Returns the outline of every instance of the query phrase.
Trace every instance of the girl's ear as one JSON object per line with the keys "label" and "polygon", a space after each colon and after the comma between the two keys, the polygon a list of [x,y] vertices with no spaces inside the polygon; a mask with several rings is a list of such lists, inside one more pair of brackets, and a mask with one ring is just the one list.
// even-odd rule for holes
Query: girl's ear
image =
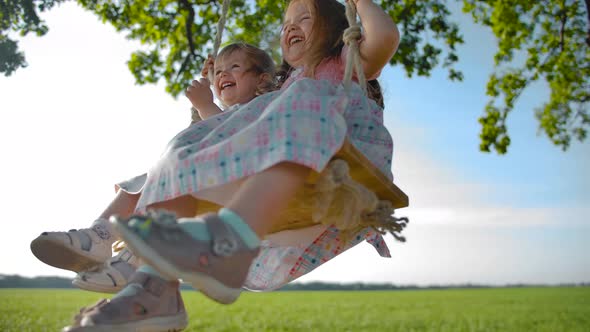
{"label": "girl's ear", "polygon": [[259,77],[256,91],[256,95],[260,95],[273,90],[274,88],[274,81],[270,74],[268,73],[262,73]]}
{"label": "girl's ear", "polygon": [[258,82],[259,85],[265,83],[265,82],[269,82],[271,79],[270,75],[267,73],[264,73],[260,74]]}

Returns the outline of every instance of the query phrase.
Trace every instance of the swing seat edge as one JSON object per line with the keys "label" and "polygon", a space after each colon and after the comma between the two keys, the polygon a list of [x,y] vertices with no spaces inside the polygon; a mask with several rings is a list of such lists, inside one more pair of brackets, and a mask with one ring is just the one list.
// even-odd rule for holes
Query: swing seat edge
{"label": "swing seat edge", "polygon": [[388,178],[361,153],[357,148],[352,145],[348,139],[345,139],[341,148],[336,154],[333,159],[343,159],[349,164],[351,177],[357,181],[364,184],[366,187],[374,192],[380,200],[386,200],[391,202],[393,208],[397,209],[409,206],[409,197],[393,182]]}

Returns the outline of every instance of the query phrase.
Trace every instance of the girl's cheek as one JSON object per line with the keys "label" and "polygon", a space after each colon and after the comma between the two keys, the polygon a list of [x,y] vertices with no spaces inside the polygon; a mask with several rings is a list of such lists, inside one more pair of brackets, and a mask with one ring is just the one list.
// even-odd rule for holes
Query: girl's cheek
{"label": "girl's cheek", "polygon": [[218,88],[216,86],[214,89],[215,96],[218,98],[220,98],[220,92]]}
{"label": "girl's cheek", "polygon": [[213,90],[216,95],[219,95],[220,90],[219,92],[218,85],[219,81],[217,77],[215,77],[212,83]]}
{"label": "girl's cheek", "polygon": [[283,48],[285,47],[286,43],[285,36],[281,36],[280,43],[280,47]]}

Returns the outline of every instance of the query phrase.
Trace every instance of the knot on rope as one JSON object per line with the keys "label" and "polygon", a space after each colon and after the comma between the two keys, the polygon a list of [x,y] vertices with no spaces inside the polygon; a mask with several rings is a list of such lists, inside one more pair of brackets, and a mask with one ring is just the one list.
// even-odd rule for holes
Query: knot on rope
{"label": "knot on rope", "polygon": [[360,25],[356,24],[351,26],[350,26],[344,31],[343,36],[343,40],[346,44],[350,46],[354,43],[358,44],[362,36],[361,29]]}
{"label": "knot on rope", "polygon": [[296,196],[282,214],[281,218],[288,221],[285,227],[274,229],[272,233],[288,229],[297,229],[319,224],[336,227],[342,233],[344,242],[350,240],[360,231],[367,228],[371,228],[381,234],[390,233],[399,241],[406,241],[401,233],[408,222],[408,218],[398,218],[393,215],[395,211],[391,202],[384,200],[380,200],[376,193],[352,177],[351,173],[356,174],[347,161],[340,159],[335,159],[330,161],[324,170],[297,192]]}
{"label": "knot on rope", "polygon": [[377,196],[371,191],[351,178],[349,165],[345,160],[337,159],[330,162],[315,185],[315,193],[314,197],[315,203],[312,211],[312,219],[316,222],[320,222],[327,225],[335,225],[338,229],[348,231],[354,231],[369,226],[363,223],[362,217],[365,212],[374,211],[377,206],[378,202]]}
{"label": "knot on rope", "polygon": [[391,233],[399,242],[405,242],[405,238],[401,234],[408,222],[408,218],[404,217],[400,218],[394,216],[395,211],[391,202],[379,199],[375,193],[353,179],[350,174],[350,167],[346,161],[339,159],[331,161],[321,175],[315,185],[313,196],[312,221],[328,225],[333,225],[345,234],[352,235],[368,226],[381,234]]}
{"label": "knot on rope", "polygon": [[338,159],[329,163],[327,170],[321,180],[317,182],[315,186],[317,191],[322,192],[328,192],[340,186],[349,176],[349,167],[347,163],[342,160]]}

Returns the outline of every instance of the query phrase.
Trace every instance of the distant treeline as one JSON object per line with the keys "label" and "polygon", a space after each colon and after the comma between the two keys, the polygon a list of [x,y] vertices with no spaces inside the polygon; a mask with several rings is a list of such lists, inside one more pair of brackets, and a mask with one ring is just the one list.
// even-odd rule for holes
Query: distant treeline
{"label": "distant treeline", "polygon": [[475,284],[468,283],[466,284],[442,285],[430,285],[426,286],[410,285],[398,285],[387,283],[336,283],[314,282],[307,283],[292,283],[287,285],[280,289],[282,291],[313,291],[318,290],[327,291],[346,291],[355,290],[362,291],[385,290],[401,290],[454,289],[492,288],[508,288],[531,287],[586,287],[590,286],[590,283],[550,285],[524,284],[491,285]]}
{"label": "distant treeline", "polygon": [[0,288],[71,288],[75,287],[71,283],[71,279],[60,277],[37,277],[31,278],[23,277],[16,275],[0,275]]}
{"label": "distant treeline", "polygon": [[[526,284],[512,284],[500,286],[473,284],[441,285],[422,286],[412,285],[396,285],[388,283],[337,283],[315,282],[307,283],[291,283],[278,290],[283,291],[347,291],[354,290],[361,291],[384,290],[413,290],[436,289],[465,289],[470,288],[525,287],[544,287],[549,286],[554,287],[558,286],[569,287],[589,287],[590,283],[550,285]],[[77,288],[71,284],[72,279],[61,277],[36,277],[30,278],[17,275],[4,275],[0,274],[0,288]],[[180,289],[190,290],[192,289],[189,285],[183,284]]]}

